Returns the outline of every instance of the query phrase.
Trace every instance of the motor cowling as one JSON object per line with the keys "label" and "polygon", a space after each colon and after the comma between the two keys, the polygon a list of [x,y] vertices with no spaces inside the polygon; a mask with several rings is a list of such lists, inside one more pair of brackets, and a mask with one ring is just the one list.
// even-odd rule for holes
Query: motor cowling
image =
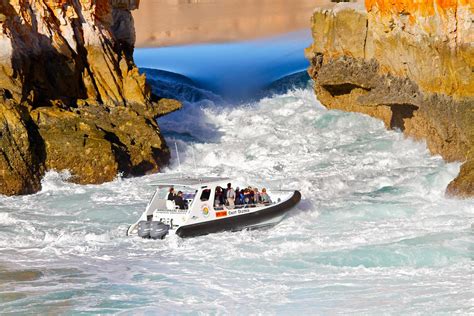
{"label": "motor cowling", "polygon": [[170,226],[163,223],[159,221],[140,221],[138,224],[138,236],[145,238],[158,239],[162,239],[168,234],[170,227]]}
{"label": "motor cowling", "polygon": [[155,239],[164,239],[164,237],[168,234],[170,227],[170,226],[158,221],[152,221],[150,227],[150,238]]}
{"label": "motor cowling", "polygon": [[149,238],[150,236],[150,232],[151,222],[149,221],[140,221],[138,224],[138,233],[137,231],[138,236],[142,237],[143,238]]}

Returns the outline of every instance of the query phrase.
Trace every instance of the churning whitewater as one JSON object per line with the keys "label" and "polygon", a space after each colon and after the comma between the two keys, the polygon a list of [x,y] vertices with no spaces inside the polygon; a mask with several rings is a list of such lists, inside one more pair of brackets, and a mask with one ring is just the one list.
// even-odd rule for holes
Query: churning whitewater
{"label": "churning whitewater", "polygon": [[161,118],[159,122],[172,149],[177,141],[182,167],[175,160],[164,173],[227,176],[260,187],[301,190],[303,197],[301,203],[279,224],[271,229],[217,234],[184,240],[172,235],[161,241],[126,237],[125,232],[143,211],[154,190],[149,184],[163,175],[117,180],[108,184],[80,186],[66,182],[67,173],[48,173],[43,181],[43,191],[33,195],[17,197],[0,197],[0,310],[4,313],[140,313],[297,314],[301,312],[343,314],[418,313],[473,313],[472,282],[472,236],[473,200],[445,199],[443,190],[459,171],[459,164],[447,164],[439,157],[430,155],[425,144],[407,139],[399,132],[385,130],[382,122],[364,115],[325,110],[315,99],[313,91],[308,87],[237,106],[217,106],[210,100],[186,103],[183,111]]}

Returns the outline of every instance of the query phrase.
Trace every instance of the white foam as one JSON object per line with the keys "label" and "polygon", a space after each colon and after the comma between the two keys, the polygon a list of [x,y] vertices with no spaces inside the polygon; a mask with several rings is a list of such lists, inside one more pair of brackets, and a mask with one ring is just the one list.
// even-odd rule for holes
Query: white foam
{"label": "white foam", "polygon": [[6,213],[0,213],[0,226],[4,226],[16,224],[19,221],[14,218],[11,217],[10,214]]}

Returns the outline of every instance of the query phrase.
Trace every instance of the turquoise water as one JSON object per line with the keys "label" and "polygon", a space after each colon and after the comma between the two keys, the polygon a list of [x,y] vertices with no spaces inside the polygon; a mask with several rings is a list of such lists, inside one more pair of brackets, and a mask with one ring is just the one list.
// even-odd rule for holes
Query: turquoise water
{"label": "turquoise water", "polygon": [[[363,115],[326,110],[316,101],[309,82],[305,86],[253,102],[223,104],[213,99],[217,95],[200,89],[201,97],[185,104],[184,110],[160,119],[159,123],[171,145],[176,141],[179,149],[183,172],[233,177],[237,180],[271,188],[300,189],[303,195],[301,203],[279,224],[271,229],[217,234],[183,240],[173,235],[162,242],[125,237],[128,226],[136,220],[153,194],[153,187],[148,185],[161,176],[155,175],[132,179],[117,179],[111,183],[81,186],[66,182],[68,173],[49,172],[43,180],[43,190],[35,195],[0,198],[0,314],[33,314],[285,314],[474,314],[472,275],[473,242],[471,225],[474,213],[474,200],[445,199],[443,190],[459,171],[459,163],[446,163],[438,156],[431,156],[424,143],[407,139],[399,132],[386,130],[381,122]],[[174,159],[165,173],[177,173],[178,167]],[[12,276],[12,272],[30,271],[30,277]]]}
{"label": "turquoise water", "polygon": [[254,95],[276,80],[307,69],[309,63],[304,57],[304,49],[312,43],[310,31],[298,31],[269,38],[249,41],[217,44],[205,44],[185,46],[140,49],[135,52],[135,61],[140,67],[163,70],[181,74],[194,81],[195,85],[230,99],[234,102]]}

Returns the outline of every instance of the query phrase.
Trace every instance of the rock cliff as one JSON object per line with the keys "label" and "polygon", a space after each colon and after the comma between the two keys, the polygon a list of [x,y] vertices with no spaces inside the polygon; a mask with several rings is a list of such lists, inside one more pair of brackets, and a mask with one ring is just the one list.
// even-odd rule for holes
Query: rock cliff
{"label": "rock cliff", "polygon": [[442,155],[447,161],[463,161],[460,174],[447,188],[447,194],[462,197],[474,197],[474,25],[473,2],[468,0],[428,1],[400,0],[366,0],[365,4],[337,4],[333,10],[316,10],[312,17],[312,33],[314,42],[305,52],[311,63],[309,73],[315,82],[315,91],[320,101],[329,108],[363,113],[382,119],[388,128],[399,129],[415,139],[425,139],[431,152]]}
{"label": "rock cliff", "polygon": [[169,152],[154,118],[180,108],[179,102],[152,96],[144,75],[139,74],[132,57],[135,38],[131,10],[138,8],[138,0],[0,0],[0,194],[10,195],[31,193],[41,189],[40,180],[45,171],[69,169],[73,176],[71,180],[80,183],[99,183],[112,180],[119,173],[126,175],[139,175],[157,171],[169,158]]}

